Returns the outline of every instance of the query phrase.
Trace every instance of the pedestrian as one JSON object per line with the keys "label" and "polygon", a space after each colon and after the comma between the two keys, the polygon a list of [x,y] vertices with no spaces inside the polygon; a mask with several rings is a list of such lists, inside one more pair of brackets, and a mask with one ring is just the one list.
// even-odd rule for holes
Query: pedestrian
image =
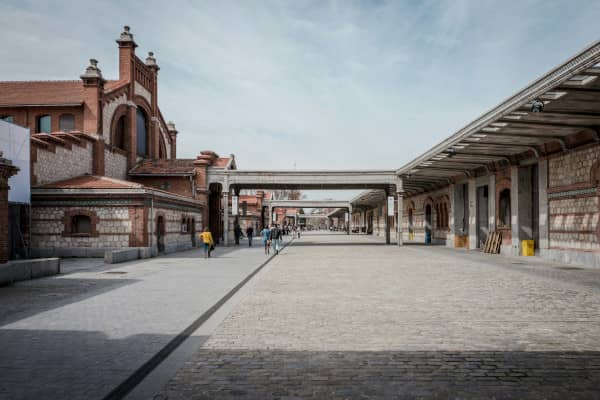
{"label": "pedestrian", "polygon": [[269,255],[270,253],[271,240],[270,239],[271,233],[270,229],[269,229],[265,226],[261,232],[261,236],[263,243],[265,254],[265,255]]}
{"label": "pedestrian", "polygon": [[274,225],[271,230],[271,235],[270,235],[273,248],[273,249],[275,251],[275,255],[279,253],[279,239],[281,234],[280,230],[277,225]]}
{"label": "pedestrian", "polygon": [[246,235],[248,239],[249,248],[250,247],[252,247],[252,242],[254,230],[252,226],[251,225],[247,227],[246,231]]}
{"label": "pedestrian", "polygon": [[201,240],[202,240],[205,258],[209,258],[211,255],[212,250],[214,250],[214,241],[211,232],[210,232],[208,227],[205,227],[203,231],[200,235]]}
{"label": "pedestrian", "polygon": [[236,224],[234,228],[234,232],[235,242],[236,245],[239,245],[240,238],[242,235],[242,230],[238,223]]}

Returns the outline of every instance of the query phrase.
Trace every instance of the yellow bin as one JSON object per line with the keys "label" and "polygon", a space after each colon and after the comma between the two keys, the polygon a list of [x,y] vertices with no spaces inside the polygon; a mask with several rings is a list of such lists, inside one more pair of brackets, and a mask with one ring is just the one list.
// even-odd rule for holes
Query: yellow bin
{"label": "yellow bin", "polygon": [[522,240],[522,256],[534,256],[535,254],[534,245],[534,241],[532,240]]}

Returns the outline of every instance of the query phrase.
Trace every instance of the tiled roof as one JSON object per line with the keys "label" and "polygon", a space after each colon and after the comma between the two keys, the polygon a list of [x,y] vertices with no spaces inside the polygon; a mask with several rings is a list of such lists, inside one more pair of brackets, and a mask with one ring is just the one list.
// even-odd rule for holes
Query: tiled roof
{"label": "tiled roof", "polygon": [[114,80],[107,80],[104,85],[105,91],[111,91],[113,90],[129,84],[130,83],[126,81]]}
{"label": "tiled roof", "polygon": [[193,175],[195,171],[194,160],[192,159],[172,159],[170,160],[144,160],[133,168],[130,172],[131,175]]}
{"label": "tiled roof", "polygon": [[142,184],[120,180],[103,176],[89,175],[84,175],[38,186],[37,188],[48,189],[116,189],[139,188],[143,188]]}
{"label": "tiled roof", "polygon": [[39,105],[62,105],[83,104],[84,93],[82,81],[2,81],[0,84],[0,106]]}

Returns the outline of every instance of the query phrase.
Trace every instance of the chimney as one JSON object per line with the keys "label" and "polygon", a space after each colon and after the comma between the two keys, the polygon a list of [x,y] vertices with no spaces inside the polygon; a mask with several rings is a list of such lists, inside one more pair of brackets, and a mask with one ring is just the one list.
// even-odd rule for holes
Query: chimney
{"label": "chimney", "polygon": [[171,120],[167,124],[167,128],[169,135],[171,139],[171,159],[176,159],[176,142],[178,130],[177,132],[175,125]]}
{"label": "chimney", "polygon": [[94,135],[101,134],[101,109],[100,100],[103,89],[104,81],[100,70],[97,65],[98,61],[95,59],[90,59],[90,63],[83,74],[79,77],[83,80],[84,94],[84,99],[83,132]]}
{"label": "chimney", "polygon": [[133,76],[133,65],[135,54],[135,49],[137,45],[134,40],[129,26],[124,26],[124,29],[120,36],[116,41],[119,46],[119,81],[131,81]]}

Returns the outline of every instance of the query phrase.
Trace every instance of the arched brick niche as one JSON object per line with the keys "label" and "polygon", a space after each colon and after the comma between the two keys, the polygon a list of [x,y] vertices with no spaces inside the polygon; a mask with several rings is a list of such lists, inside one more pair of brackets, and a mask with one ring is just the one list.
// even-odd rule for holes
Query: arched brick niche
{"label": "arched brick niche", "polygon": [[64,225],[62,236],[67,237],[98,237],[99,233],[97,229],[99,218],[95,212],[85,209],[74,209],[65,211],[63,219]]}

